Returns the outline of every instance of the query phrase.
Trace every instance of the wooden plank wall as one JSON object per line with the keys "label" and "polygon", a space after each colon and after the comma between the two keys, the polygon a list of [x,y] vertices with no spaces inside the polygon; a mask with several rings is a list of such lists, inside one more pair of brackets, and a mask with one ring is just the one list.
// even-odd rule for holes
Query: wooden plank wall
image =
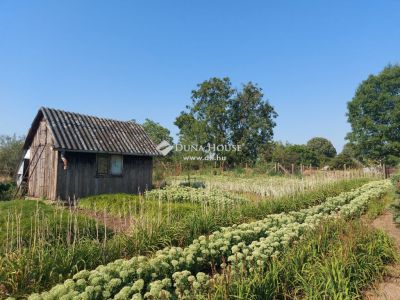
{"label": "wooden plank wall", "polygon": [[31,157],[29,169],[28,196],[41,198],[42,197],[49,199],[56,199],[56,180],[57,168],[58,152],[53,150],[53,136],[48,128],[45,120],[42,120],[38,128],[31,145],[30,152]]}
{"label": "wooden plank wall", "polygon": [[142,193],[147,189],[151,189],[152,181],[152,157],[138,156],[123,156],[123,176],[97,176],[96,171],[96,154],[72,152],[66,152],[66,157],[68,161],[68,169],[64,170],[61,160],[59,161],[57,177],[57,198],[72,201],[87,196],[108,193],[126,193],[135,194],[139,192]]}

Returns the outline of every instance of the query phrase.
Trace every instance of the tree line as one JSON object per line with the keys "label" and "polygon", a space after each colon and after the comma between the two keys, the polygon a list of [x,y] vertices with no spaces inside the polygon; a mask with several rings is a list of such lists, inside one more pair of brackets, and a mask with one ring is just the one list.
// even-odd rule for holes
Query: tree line
{"label": "tree line", "polygon": [[[335,168],[352,167],[385,163],[389,165],[398,165],[400,160],[400,65],[389,65],[376,75],[371,75],[358,86],[354,96],[348,103],[347,117],[352,129],[346,137],[348,142],[339,155],[328,138],[316,137],[301,145],[277,142],[273,140],[277,113],[264,94],[263,89],[253,82],[242,84],[240,88],[235,88],[229,78],[211,78],[199,84],[191,93],[191,102],[177,117],[174,123],[179,129],[179,144],[204,146],[211,145],[241,145],[240,151],[223,151],[219,154],[227,159],[222,163],[228,167],[243,165],[254,166],[273,162],[277,162],[285,166],[302,164],[317,167],[329,166]],[[2,135],[0,139],[0,176],[13,176],[21,158],[24,137]],[[164,140],[172,144],[173,139],[169,130],[153,120],[146,119],[142,126],[156,144]],[[212,153],[203,153],[199,152],[185,153],[174,151],[163,159],[168,161],[182,161],[182,156],[214,155]],[[195,166],[197,162],[189,162]]]}
{"label": "tree line", "polygon": [[[239,164],[253,166],[264,163],[273,162],[278,162],[283,165],[300,164],[318,167],[328,166],[333,168],[358,167],[385,163],[391,165],[399,164],[400,150],[400,65],[388,65],[377,75],[371,75],[359,85],[353,98],[348,103],[347,119],[351,126],[351,132],[346,136],[347,142],[339,155],[330,141],[322,137],[314,137],[305,144],[299,145],[273,141],[273,130],[276,125],[275,120],[277,113],[274,108],[265,97],[262,88],[251,82],[242,85],[240,89],[234,88],[229,78],[211,78],[197,85],[197,89],[193,90],[191,94],[191,104],[179,114],[174,123],[179,129],[179,143],[200,145],[215,144],[237,144],[242,145],[241,151],[233,153],[222,153],[227,159],[225,163],[229,166],[235,166]],[[156,143],[166,140],[172,143],[172,139],[169,130],[150,120],[146,120],[143,126]],[[174,153],[172,157],[180,159],[183,153]],[[195,156],[202,153],[190,153]]]}

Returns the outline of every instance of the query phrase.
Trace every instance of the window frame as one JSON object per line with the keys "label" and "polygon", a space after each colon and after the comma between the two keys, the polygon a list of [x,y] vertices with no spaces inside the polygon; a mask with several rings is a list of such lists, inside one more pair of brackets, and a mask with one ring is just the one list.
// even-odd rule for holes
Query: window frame
{"label": "window frame", "polygon": [[[104,154],[98,153],[100,154],[96,154],[96,177],[122,177],[124,174],[124,156],[119,154]],[[119,174],[112,174],[112,156],[117,156],[121,158],[121,173]],[[107,172],[105,173],[100,173],[99,170],[99,158],[106,159],[107,161]]]}
{"label": "window frame", "polygon": [[[104,154],[96,154],[96,176],[103,177],[108,175],[109,174],[109,170],[110,164],[108,155]],[[106,161],[107,171],[105,172],[99,172],[99,165],[100,159],[105,159]]]}

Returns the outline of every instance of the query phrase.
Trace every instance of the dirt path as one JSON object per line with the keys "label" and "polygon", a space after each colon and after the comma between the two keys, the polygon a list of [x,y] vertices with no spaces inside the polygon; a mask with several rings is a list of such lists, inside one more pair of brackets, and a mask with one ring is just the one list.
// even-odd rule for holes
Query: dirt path
{"label": "dirt path", "polygon": [[100,212],[95,212],[90,210],[82,209],[77,209],[77,212],[82,215],[85,215],[91,218],[96,220],[100,223],[106,226],[107,228],[111,228],[114,232],[123,232],[125,233],[129,231],[133,224],[134,223],[132,218],[122,218]]}
{"label": "dirt path", "polygon": [[[400,300],[400,265],[393,265],[388,267],[388,274],[384,277],[382,281],[376,284],[374,288],[366,292],[365,293],[363,298],[367,300]],[[384,231],[391,237],[392,237],[399,251],[400,251],[400,229],[396,227],[395,223],[393,221],[393,215],[388,211],[383,214],[373,221],[372,225],[373,227]]]}

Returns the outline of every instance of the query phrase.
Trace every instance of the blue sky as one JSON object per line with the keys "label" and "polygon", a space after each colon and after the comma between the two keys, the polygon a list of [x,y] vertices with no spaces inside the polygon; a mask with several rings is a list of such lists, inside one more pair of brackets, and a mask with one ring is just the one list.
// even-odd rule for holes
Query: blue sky
{"label": "blue sky", "polygon": [[173,124],[176,117],[190,102],[190,92],[197,84],[211,77],[229,76],[236,87],[251,80],[263,88],[266,96],[279,114],[274,139],[296,143],[304,143],[313,136],[327,136],[340,151],[349,128],[346,119],[346,104],[352,97],[359,83],[372,73],[377,73],[387,64],[400,62],[400,1],[187,1],[83,1],[79,0],[57,1],[30,1],[0,0],[0,134],[26,134],[39,106],[44,106],[124,120],[135,119],[140,122],[148,118],[158,121],[176,135],[177,129]]}

